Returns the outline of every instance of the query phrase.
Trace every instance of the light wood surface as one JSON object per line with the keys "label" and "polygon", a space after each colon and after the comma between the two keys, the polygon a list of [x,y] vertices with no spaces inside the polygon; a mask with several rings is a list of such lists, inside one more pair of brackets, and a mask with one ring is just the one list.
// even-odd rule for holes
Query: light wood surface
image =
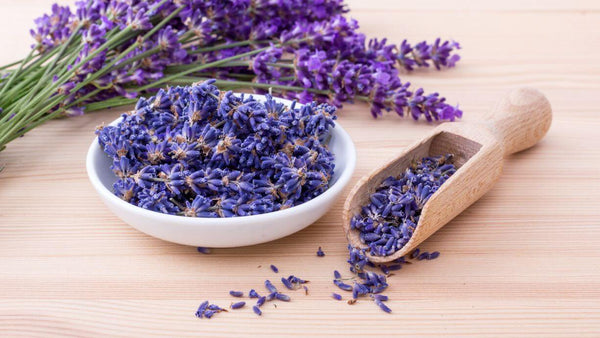
{"label": "light wood surface", "polygon": [[[600,333],[600,39],[600,3],[596,1],[435,1],[353,0],[349,3],[365,34],[397,40],[432,39],[439,35],[460,41],[464,48],[458,68],[441,72],[421,71],[404,76],[405,80],[443,94],[452,102],[459,102],[469,122],[479,118],[508,89],[515,86],[536,86],[551,100],[554,116],[552,127],[540,144],[507,158],[503,174],[491,191],[421,245],[424,249],[442,251],[438,260],[410,265],[390,278],[390,316],[365,300],[352,306],[331,299],[333,270],[346,271],[346,239],[341,225],[342,199],[318,222],[299,233],[271,243],[243,248],[214,250],[211,255],[199,255],[195,249],[160,241],[133,230],[107,211],[95,194],[85,175],[84,158],[96,125],[116,119],[120,111],[106,111],[68,120],[53,121],[11,144],[0,155],[0,162],[8,165],[0,177],[0,336],[28,335],[115,336],[195,336],[376,334],[380,335],[523,336],[597,337]],[[400,119],[392,115],[373,121],[365,105],[345,106],[339,121],[352,136],[358,148],[358,162],[354,182],[436,127],[429,124]],[[192,314],[205,298],[227,307],[232,300],[227,293],[232,289],[262,288],[262,281],[292,274],[311,280],[309,295],[291,291],[292,302],[268,306],[260,319],[248,309],[216,315],[212,320],[199,320]],[[42,0],[0,1],[1,64],[16,60],[25,53],[31,41],[27,33],[33,18],[48,10],[52,1]],[[275,263],[281,271],[277,277],[267,266]],[[314,254],[320,245],[327,255],[320,259]]]}

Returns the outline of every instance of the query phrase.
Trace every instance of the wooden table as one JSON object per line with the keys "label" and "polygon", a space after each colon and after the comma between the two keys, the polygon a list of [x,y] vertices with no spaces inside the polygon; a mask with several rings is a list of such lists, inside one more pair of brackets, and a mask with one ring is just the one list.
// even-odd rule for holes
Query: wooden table
{"label": "wooden table", "polygon": [[[0,336],[69,334],[74,336],[211,335],[324,335],[341,334],[491,336],[600,336],[600,3],[596,1],[525,1],[509,0],[483,3],[461,0],[451,5],[446,1],[402,2],[391,0],[349,1],[353,16],[368,36],[387,37],[394,41],[432,39],[439,35],[461,41],[463,59],[456,69],[444,71],[418,71],[403,78],[443,94],[464,109],[466,121],[474,120],[510,87],[525,85],[541,88],[553,104],[554,120],[551,130],[538,146],[508,158],[503,176],[491,192],[423,244],[423,248],[443,252],[438,260],[413,264],[390,278],[391,316],[380,311],[371,302],[361,301],[352,306],[331,299],[333,269],[346,270],[346,241],[340,225],[342,200],[319,222],[298,233],[278,241],[250,247],[214,250],[211,255],[198,255],[195,248],[171,244],[140,233],[113,216],[99,200],[86,177],[84,159],[96,125],[115,119],[120,111],[106,111],[68,120],[52,121],[11,144],[0,156],[7,169],[0,175]],[[340,122],[352,136],[358,149],[358,164],[352,183],[434,126],[389,115],[374,121],[365,105],[347,105],[340,113]],[[227,293],[232,289],[262,288],[263,280],[294,274],[310,280],[310,293],[292,292],[293,302],[267,306],[259,319],[249,309],[218,315],[210,321],[194,318],[196,308],[205,298],[227,307],[232,300]],[[1,65],[18,58],[26,53],[30,40],[27,32],[34,18],[49,9],[52,0],[25,0],[0,3]],[[314,255],[319,245],[327,253],[323,259]],[[280,267],[279,276],[268,270],[271,263]]]}

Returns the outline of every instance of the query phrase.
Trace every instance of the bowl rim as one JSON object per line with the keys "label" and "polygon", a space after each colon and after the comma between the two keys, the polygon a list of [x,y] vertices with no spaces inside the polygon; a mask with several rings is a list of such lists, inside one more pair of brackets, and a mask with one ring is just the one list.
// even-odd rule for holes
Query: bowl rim
{"label": "bowl rim", "polygon": [[[102,150],[98,143],[98,136],[93,139],[86,156],[86,169],[88,177],[93,186],[103,199],[122,209],[129,209],[131,213],[136,213],[143,217],[150,218],[167,223],[176,223],[195,226],[211,226],[215,225],[235,227],[247,222],[256,222],[272,220],[274,218],[284,218],[311,211],[319,203],[324,203],[329,199],[334,198],[342,191],[352,177],[356,164],[356,148],[349,134],[334,120],[335,127],[331,129],[333,134],[340,137],[340,141],[346,144],[347,149],[344,153],[344,169],[336,181],[329,188],[319,195],[308,201],[290,208],[257,215],[253,215],[217,218],[189,217],[162,213],[146,209],[129,203],[118,197],[101,182],[95,166],[95,159],[99,152],[104,155]],[[274,98],[283,103],[288,104],[292,102],[286,99]],[[119,117],[107,125],[115,125],[123,117]],[[253,94],[253,96],[259,98],[265,96]]]}

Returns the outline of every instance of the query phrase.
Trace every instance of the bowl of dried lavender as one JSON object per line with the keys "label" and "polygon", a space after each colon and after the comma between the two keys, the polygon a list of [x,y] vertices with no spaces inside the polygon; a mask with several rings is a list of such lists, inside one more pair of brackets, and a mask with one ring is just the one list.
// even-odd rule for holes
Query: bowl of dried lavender
{"label": "bowl of dried lavender", "polygon": [[97,137],[88,150],[86,165],[90,181],[108,208],[126,223],[147,234],[168,241],[186,245],[210,247],[231,247],[258,244],[290,235],[312,224],[329,210],[351,178],[356,162],[355,148],[350,137],[335,121],[335,106],[313,103],[303,105],[269,96],[241,94],[220,91],[211,80],[186,87],[170,87],[149,98],[140,98],[134,110],[105,126],[97,127]]}

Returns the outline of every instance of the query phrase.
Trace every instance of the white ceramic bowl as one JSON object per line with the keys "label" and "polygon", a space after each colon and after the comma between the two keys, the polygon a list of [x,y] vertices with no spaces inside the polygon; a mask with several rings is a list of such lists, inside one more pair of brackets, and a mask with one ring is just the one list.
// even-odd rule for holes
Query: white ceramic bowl
{"label": "white ceramic bowl", "polygon": [[[287,209],[259,215],[225,218],[194,218],[165,214],[144,209],[126,202],[113,194],[112,187],[117,178],[110,169],[111,160],[99,146],[97,138],[92,142],[87,155],[86,164],[89,179],[107,207],[122,220],[138,230],[154,237],[185,245],[208,247],[234,247],[258,244],[278,239],[299,231],[313,223],[325,214],[337,199],[351,178],[355,167],[356,157],[354,145],[350,137],[337,122],[331,133],[329,148],[335,156],[335,169],[329,188],[322,194],[303,204]],[[292,101],[281,99],[276,100],[289,105]],[[265,100],[262,95],[253,95],[258,100]],[[109,124],[116,125],[120,118]]]}

